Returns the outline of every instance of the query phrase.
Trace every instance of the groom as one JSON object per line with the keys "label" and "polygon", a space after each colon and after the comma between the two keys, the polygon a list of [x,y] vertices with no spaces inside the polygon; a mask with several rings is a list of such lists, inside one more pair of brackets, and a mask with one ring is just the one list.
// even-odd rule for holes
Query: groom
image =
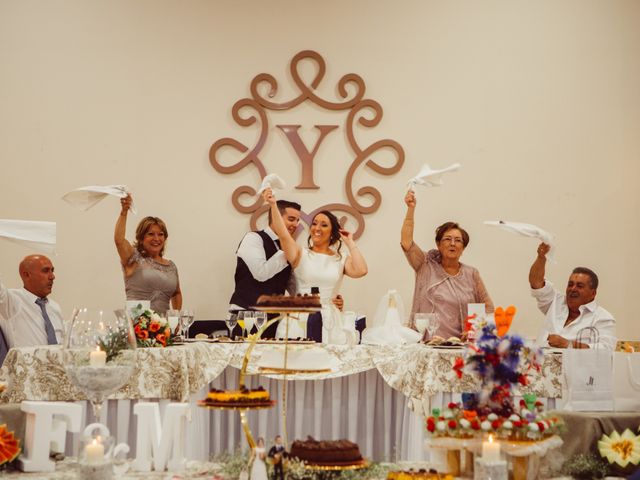
{"label": "groom", "polygon": [[267,456],[272,459],[272,463],[274,468],[273,480],[284,480],[283,469],[283,458],[286,454],[285,448],[282,442],[282,437],[278,434],[274,439],[274,444],[269,451]]}
{"label": "groom", "polygon": [[[235,288],[230,301],[229,310],[247,310],[256,305],[259,296],[265,294],[284,294],[290,280],[292,270],[282,250],[277,236],[271,228],[272,222],[271,211],[269,211],[269,226],[262,230],[247,233],[242,240],[236,252],[237,262],[234,278],[235,282]],[[294,236],[300,220],[301,208],[300,204],[285,200],[278,200],[277,205],[286,227],[290,234]],[[276,322],[264,331],[263,338],[274,338],[277,327]]]}

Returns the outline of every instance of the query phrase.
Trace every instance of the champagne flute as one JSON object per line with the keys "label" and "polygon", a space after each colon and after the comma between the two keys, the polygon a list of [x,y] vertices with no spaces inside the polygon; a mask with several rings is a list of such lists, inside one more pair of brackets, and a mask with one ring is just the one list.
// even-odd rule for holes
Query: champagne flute
{"label": "champagne flute", "polygon": [[236,325],[237,325],[238,317],[238,313],[231,312],[225,322],[229,331],[229,338],[232,339],[232,332]]}
{"label": "champagne flute", "polygon": [[240,325],[241,329],[241,333],[242,337],[244,335],[245,317],[247,313],[247,311],[243,310],[241,310],[237,312],[237,321],[238,325]]}

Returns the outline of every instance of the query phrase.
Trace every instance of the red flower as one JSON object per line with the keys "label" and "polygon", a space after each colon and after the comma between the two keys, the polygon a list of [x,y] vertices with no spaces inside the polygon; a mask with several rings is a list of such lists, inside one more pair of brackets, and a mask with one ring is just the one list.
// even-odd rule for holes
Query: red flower
{"label": "red flower", "polygon": [[528,379],[527,375],[523,374],[520,374],[518,380],[521,385],[528,385]]}
{"label": "red flower", "polygon": [[462,357],[456,357],[453,367],[453,369],[456,373],[458,377],[458,378],[462,378],[463,375],[464,361]]}
{"label": "red flower", "polygon": [[141,340],[145,340],[149,338],[149,334],[147,330],[142,330],[142,329],[138,331],[138,336]]}
{"label": "red flower", "polygon": [[542,432],[545,430],[545,426],[543,422],[537,422],[537,424],[541,433]]}
{"label": "red flower", "polygon": [[430,432],[434,432],[435,430],[435,421],[433,417],[429,417],[427,420],[427,430]]}
{"label": "red flower", "polygon": [[149,331],[153,333],[157,332],[161,327],[160,323],[156,322],[151,322],[149,326]]}
{"label": "red flower", "polygon": [[495,430],[497,430],[501,425],[501,421],[499,420],[494,420],[491,424],[492,428]]}
{"label": "red flower", "polygon": [[457,422],[454,420],[449,420],[448,425],[449,428],[451,429],[455,429],[457,426]]}
{"label": "red flower", "polygon": [[475,430],[480,430],[481,426],[480,422],[476,419],[471,422],[471,428]]}
{"label": "red flower", "polygon": [[166,346],[166,336],[163,334],[159,334],[156,336],[156,340],[164,346]]}
{"label": "red flower", "polygon": [[526,403],[524,399],[520,399],[519,403],[520,407],[526,407]]}
{"label": "red flower", "polygon": [[521,421],[514,421],[513,424],[513,426],[517,428],[521,428],[523,426],[523,422]]}
{"label": "red flower", "polygon": [[460,406],[457,403],[453,402],[449,402],[448,404],[448,408],[451,409],[456,409]]}

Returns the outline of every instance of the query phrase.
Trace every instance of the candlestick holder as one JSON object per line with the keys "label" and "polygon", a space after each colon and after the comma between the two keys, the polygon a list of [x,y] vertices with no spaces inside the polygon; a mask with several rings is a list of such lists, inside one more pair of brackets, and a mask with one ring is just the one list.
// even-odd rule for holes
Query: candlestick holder
{"label": "candlestick holder", "polygon": [[111,456],[114,440],[113,436],[104,436],[100,434],[91,434],[81,438],[80,443],[80,448],[78,456],[78,473],[80,478],[99,480],[109,480],[113,479],[113,464]]}

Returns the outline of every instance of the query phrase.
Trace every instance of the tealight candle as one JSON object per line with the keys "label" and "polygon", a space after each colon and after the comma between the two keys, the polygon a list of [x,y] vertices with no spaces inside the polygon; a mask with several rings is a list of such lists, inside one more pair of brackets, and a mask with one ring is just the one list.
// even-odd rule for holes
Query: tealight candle
{"label": "tealight candle", "polygon": [[494,442],[493,436],[489,435],[488,441],[484,441],[482,445],[482,459],[485,463],[489,463],[496,462],[500,460],[500,445],[498,442]]}
{"label": "tealight candle", "polygon": [[87,463],[100,463],[104,461],[104,445],[97,440],[98,439],[93,439],[92,442],[85,447],[85,458]]}
{"label": "tealight candle", "polygon": [[102,350],[97,346],[95,351],[90,352],[90,356],[89,358],[90,362],[90,366],[95,367],[101,367],[105,366],[106,362],[106,352]]}

